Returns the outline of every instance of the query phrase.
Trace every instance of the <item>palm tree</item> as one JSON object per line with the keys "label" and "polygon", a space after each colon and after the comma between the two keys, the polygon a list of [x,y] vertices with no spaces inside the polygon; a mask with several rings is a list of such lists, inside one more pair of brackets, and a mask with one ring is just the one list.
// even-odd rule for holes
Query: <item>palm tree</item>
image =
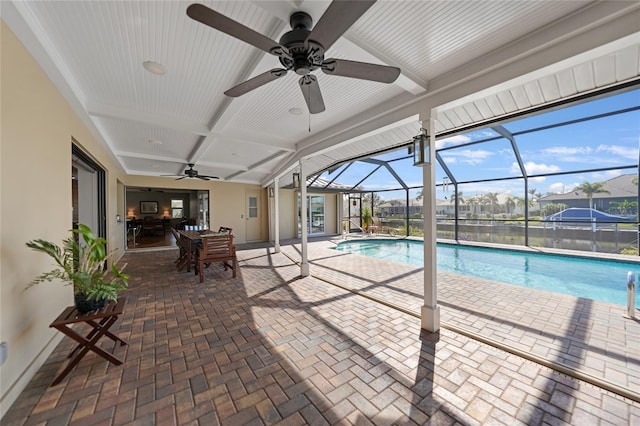
{"label": "palm tree", "polygon": [[490,210],[493,215],[495,212],[495,205],[499,204],[498,195],[497,193],[489,192],[482,197],[484,198],[485,202],[491,206]]}
{"label": "palm tree", "polygon": [[477,210],[477,207],[480,203],[479,196],[477,195],[470,197],[469,200],[468,200],[472,207],[472,213],[477,213],[476,208]]}
{"label": "palm tree", "polygon": [[513,196],[508,196],[505,201],[505,207],[507,211],[508,215],[510,213],[512,214],[514,209],[516,205],[516,202]]}
{"label": "palm tree", "polygon": [[537,201],[539,205],[539,210],[541,210],[540,199],[542,196],[542,194],[538,192],[535,188],[528,189],[528,193],[532,196],[531,197],[529,201],[529,207],[533,207],[534,200],[535,201]]}
{"label": "palm tree", "polygon": [[368,194],[364,195],[362,200],[363,204],[363,205],[370,206],[371,204],[372,198],[373,200],[373,205],[374,209],[378,207],[382,202],[382,199],[378,193],[366,193]]}
{"label": "palm tree", "polygon": [[454,205],[456,202],[456,198],[460,204],[465,204],[465,201],[463,197],[462,198],[463,192],[461,191],[456,192],[458,193],[453,192],[455,193],[451,196],[451,201]]}
{"label": "palm tree", "polygon": [[627,214],[631,211],[633,211],[637,205],[637,201],[630,201],[625,199],[625,200],[617,202],[613,200],[610,204],[617,208],[620,215],[621,214]]}
{"label": "palm tree", "polygon": [[605,182],[595,182],[592,184],[586,181],[584,183],[575,188],[576,191],[580,191],[584,193],[587,197],[589,202],[589,209],[593,209],[592,201],[593,197],[593,194],[598,193],[609,193],[611,192],[604,188]]}

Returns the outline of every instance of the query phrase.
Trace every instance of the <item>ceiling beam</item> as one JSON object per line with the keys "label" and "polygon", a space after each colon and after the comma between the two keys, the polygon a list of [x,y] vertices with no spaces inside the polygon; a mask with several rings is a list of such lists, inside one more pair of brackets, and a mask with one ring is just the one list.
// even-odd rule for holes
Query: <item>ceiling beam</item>
{"label": "ceiling beam", "polygon": [[163,116],[159,114],[143,112],[90,101],[86,104],[86,111],[92,116],[118,119],[136,123],[160,127],[172,130],[203,136],[209,134],[209,129],[206,124],[183,120],[170,116]]}
{"label": "ceiling beam", "polygon": [[341,51],[343,48],[347,54],[354,49],[358,49],[369,57],[368,62],[381,62],[386,65],[395,66],[402,70],[400,75],[394,84],[406,91],[414,95],[418,95],[427,91],[428,87],[428,82],[424,80],[416,74],[411,72],[408,68],[403,66],[392,59],[387,55],[377,50],[362,38],[354,34],[347,32],[339,42]]}
{"label": "ceiling beam", "polygon": [[[231,97],[225,97],[220,106],[215,112],[208,124],[209,132],[203,136],[196,144],[190,155],[191,162],[198,162],[216,139],[215,134],[217,129],[223,129],[226,125],[225,118],[235,114],[230,112],[234,110],[233,105],[237,103]],[[251,56],[243,68],[245,70],[238,76],[237,83],[238,84],[250,78],[258,66],[266,58],[271,56],[258,49],[254,49],[257,50]],[[272,30],[267,32],[266,37],[274,37],[282,31],[284,27],[284,22],[274,17],[274,22],[272,26]]]}
{"label": "ceiling beam", "polygon": [[168,157],[156,155],[151,155],[139,153],[124,151],[115,151],[114,154],[119,157],[124,157],[141,159],[150,160],[160,161],[178,164],[184,164],[188,163],[187,159],[172,157]]}
{"label": "ceiling beam", "polygon": [[283,139],[277,140],[270,135],[266,135],[247,129],[240,129],[242,131],[229,133],[230,132],[219,132],[215,131],[210,133],[210,135],[227,144],[230,143],[240,143],[263,147],[267,147],[276,148],[282,151],[294,152],[295,148],[292,142],[287,141]]}

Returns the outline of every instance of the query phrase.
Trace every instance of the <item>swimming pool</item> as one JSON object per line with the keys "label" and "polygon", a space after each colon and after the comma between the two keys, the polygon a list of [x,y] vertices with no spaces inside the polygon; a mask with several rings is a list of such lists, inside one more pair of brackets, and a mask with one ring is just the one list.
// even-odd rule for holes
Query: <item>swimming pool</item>
{"label": "swimming pool", "polygon": [[[488,279],[496,281],[607,302],[627,306],[627,273],[631,271],[637,274],[640,270],[640,264],[624,262],[527,252],[514,250],[503,250],[438,243],[437,248],[437,265],[439,270]],[[423,245],[422,241],[402,240],[360,240],[340,242],[335,249],[344,251],[423,267]],[[640,308],[640,298],[636,297],[636,307]]]}

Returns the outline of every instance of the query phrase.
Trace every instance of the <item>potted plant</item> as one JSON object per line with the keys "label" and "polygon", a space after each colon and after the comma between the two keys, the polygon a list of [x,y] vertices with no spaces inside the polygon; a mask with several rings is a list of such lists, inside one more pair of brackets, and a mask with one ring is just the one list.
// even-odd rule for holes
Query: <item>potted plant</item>
{"label": "potted plant", "polygon": [[[70,230],[71,235],[63,241],[62,247],[46,240],[36,239],[25,243],[29,248],[47,254],[53,258],[58,267],[35,278],[29,285],[33,286],[42,282],[57,279],[61,280],[73,286],[76,308],[83,313],[102,308],[108,300],[117,300],[118,292],[124,290],[128,285],[129,276],[125,274],[113,263],[110,270],[107,269],[107,261],[113,252],[107,253],[107,240],[101,237],[96,238],[91,229],[83,224],[79,224],[77,229]],[[82,236],[83,244],[78,240]]]}

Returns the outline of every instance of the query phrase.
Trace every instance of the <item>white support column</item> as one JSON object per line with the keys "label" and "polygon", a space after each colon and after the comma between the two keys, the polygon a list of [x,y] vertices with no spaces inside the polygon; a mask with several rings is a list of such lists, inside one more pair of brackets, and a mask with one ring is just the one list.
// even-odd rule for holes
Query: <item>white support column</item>
{"label": "white support column", "polygon": [[301,276],[305,277],[309,275],[309,267],[307,251],[307,209],[307,191],[306,184],[307,180],[305,171],[303,165],[303,160],[299,160],[300,176],[300,186],[301,218]]}
{"label": "white support column", "polygon": [[437,304],[437,270],[436,247],[437,240],[436,225],[435,167],[435,111],[431,110],[431,118],[421,116],[422,127],[428,130],[429,140],[429,156],[428,165],[423,167],[423,172],[424,244],[424,304],[421,309],[421,328],[431,332],[437,332],[440,327],[440,310]]}
{"label": "white support column", "polygon": [[280,244],[279,221],[279,179],[277,176],[274,180],[274,253],[280,253]]}

